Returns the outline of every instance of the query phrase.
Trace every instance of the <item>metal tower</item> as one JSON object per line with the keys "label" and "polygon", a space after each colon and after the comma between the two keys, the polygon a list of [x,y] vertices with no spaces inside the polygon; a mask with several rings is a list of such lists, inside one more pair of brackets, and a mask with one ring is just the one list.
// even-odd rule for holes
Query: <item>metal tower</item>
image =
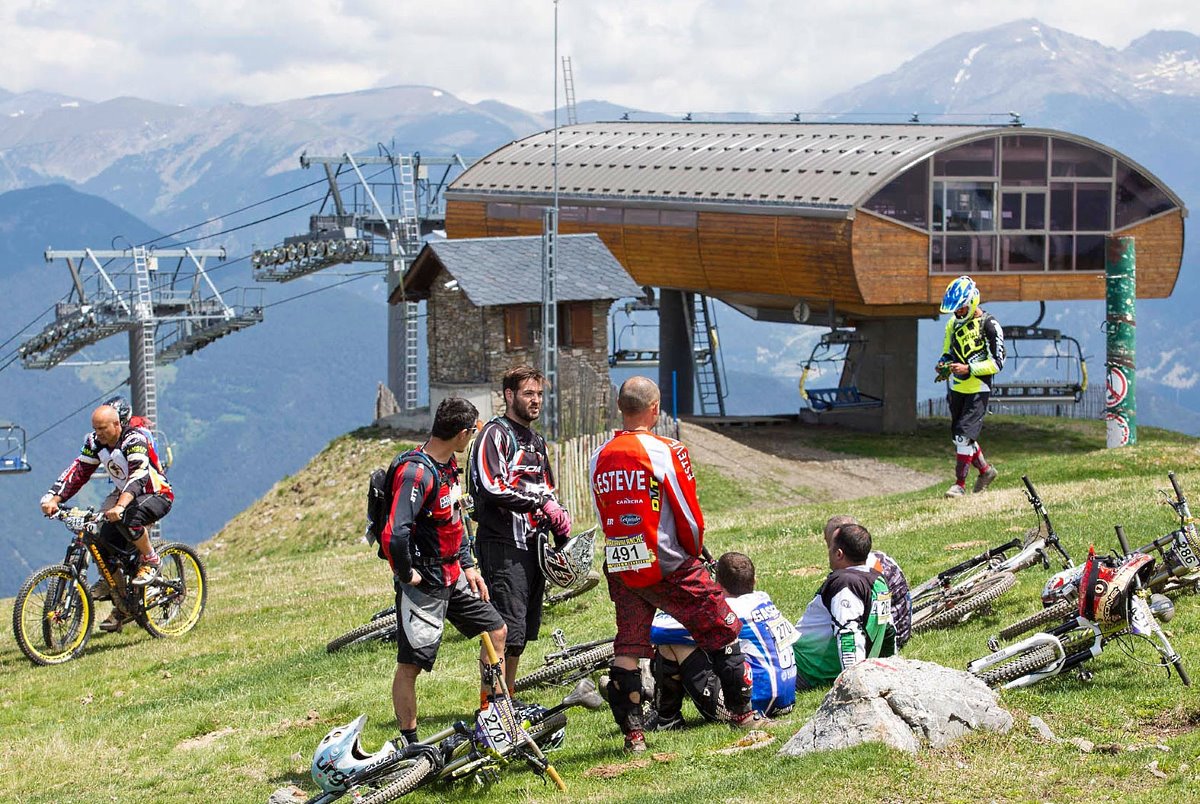
{"label": "metal tower", "polygon": [[[337,156],[300,156],[301,167],[323,166],[329,186],[327,201],[333,201],[332,214],[321,213],[310,217],[309,233],[286,238],[281,246],[255,252],[251,258],[256,280],[286,282],[339,263],[362,261],[390,263],[387,273],[387,296],[402,285],[403,276],[421,248],[421,237],[445,226],[442,193],[455,171],[464,171],[474,160],[455,155],[448,157],[423,157],[419,154],[407,155],[352,156],[347,152]],[[388,386],[406,411],[416,409],[418,389],[418,304],[408,301],[388,307]],[[372,165],[388,165],[381,174],[366,177],[361,168]],[[345,188],[339,186],[339,178],[346,169],[353,174],[354,183]],[[431,176],[429,167],[443,167],[440,178]],[[386,250],[374,248],[376,239],[386,242]]]}
{"label": "metal tower", "polygon": [[562,66],[564,77],[564,88],[567,119],[568,125],[576,125],[578,122],[571,60],[569,56],[562,57]]}
{"label": "metal tower", "polygon": [[[65,301],[56,304],[55,321],[17,348],[25,368],[50,369],[86,347],[121,332],[129,333],[129,366],[133,410],[157,424],[156,365],[168,364],[226,335],[262,321],[261,290],[237,289],[237,303],[229,304],[204,271],[207,258],[225,259],[225,249],[150,249],[139,247],[123,250],[45,251],[46,262],[64,259],[74,284]],[[161,260],[179,260],[172,269],[161,268]],[[114,261],[122,263],[116,270],[110,267]],[[109,260],[109,268],[100,261]]]}

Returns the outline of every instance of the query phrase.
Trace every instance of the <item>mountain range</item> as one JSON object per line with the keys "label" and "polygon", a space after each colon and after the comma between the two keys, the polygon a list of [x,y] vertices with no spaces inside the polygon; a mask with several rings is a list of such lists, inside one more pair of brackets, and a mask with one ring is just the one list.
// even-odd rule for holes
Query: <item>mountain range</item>
{"label": "mountain range", "polygon": [[[393,152],[477,156],[552,125],[553,113],[525,111],[494,100],[470,104],[435,86],[398,86],[251,106],[184,107],[126,97],[98,102],[45,92],[0,93],[0,339],[6,339],[66,292],[70,282],[61,266],[44,263],[42,249],[138,243],[176,232],[167,242],[224,245],[234,260],[214,274],[221,287],[251,283],[242,255],[308,229],[308,218],[324,201],[323,171],[300,169],[299,155]],[[385,313],[380,280],[372,278],[267,308],[265,321],[180,361],[161,372],[160,419],[175,445],[177,464],[170,476],[181,492],[168,535],[194,541],[206,538],[280,477],[296,470],[332,436],[370,421],[376,383],[384,377]],[[1118,50],[1028,19],[947,39],[892,71],[821,104],[832,118],[898,120],[918,111],[921,121],[1008,121],[1015,111],[1025,124],[1081,133],[1122,151],[1164,180],[1194,209],[1200,202],[1200,37],[1182,31],[1155,31]],[[1200,434],[1200,403],[1192,393],[1200,376],[1185,355],[1198,334],[1192,313],[1200,299],[1193,237],[1173,297],[1138,304],[1141,422]],[[730,377],[730,413],[790,413],[799,406],[794,383],[819,329],[754,323],[725,307],[720,314],[723,350]],[[73,455],[88,425],[82,410],[31,442],[32,475],[0,478],[0,505],[10,525],[0,533],[0,595],[11,594],[31,566],[58,559],[66,536],[36,515],[36,498]],[[123,367],[25,371],[17,363],[0,374],[0,419],[13,419],[36,434],[121,379]],[[1092,360],[1092,382],[1103,382],[1102,302],[1050,306],[1045,323],[1078,336]],[[265,290],[268,305],[334,283],[321,276]],[[579,120],[616,119],[626,109],[608,100],[580,102]],[[992,311],[1012,323],[1028,323],[1038,313],[1033,305],[999,305]],[[934,322],[921,322],[921,348],[932,355],[940,348],[940,327]],[[124,358],[123,337],[89,350],[91,358]],[[922,379],[923,396],[936,393],[931,381]],[[356,478],[329,478],[330,483],[359,483]],[[13,345],[0,349],[2,366]]]}

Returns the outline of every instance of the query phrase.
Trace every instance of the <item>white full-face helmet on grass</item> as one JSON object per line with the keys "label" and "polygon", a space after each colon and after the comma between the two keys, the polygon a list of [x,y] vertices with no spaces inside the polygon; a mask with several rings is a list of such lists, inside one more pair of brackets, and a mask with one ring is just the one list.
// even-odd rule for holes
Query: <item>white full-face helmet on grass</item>
{"label": "white full-face helmet on grass", "polygon": [[311,767],[311,775],[314,782],[326,792],[344,791],[351,775],[376,761],[392,754],[398,749],[388,740],[379,751],[372,754],[366,753],[360,744],[361,732],[368,717],[364,714],[348,724],[334,728],[322,739],[315,751]]}
{"label": "white full-face helmet on grass", "polygon": [[594,555],[595,526],[572,537],[561,548],[555,548],[551,538],[544,532],[539,536],[538,559],[539,565],[547,580],[563,588],[571,588],[587,577],[592,567]]}

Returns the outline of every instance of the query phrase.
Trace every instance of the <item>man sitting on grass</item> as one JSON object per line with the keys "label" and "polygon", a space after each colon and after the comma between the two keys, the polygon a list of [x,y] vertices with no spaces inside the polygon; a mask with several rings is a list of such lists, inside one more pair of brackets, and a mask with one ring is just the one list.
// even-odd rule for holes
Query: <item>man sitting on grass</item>
{"label": "man sitting on grass", "polygon": [[[726,596],[726,602],[742,622],[739,638],[752,678],[751,707],[762,718],[790,713],[795,700],[796,670],[791,645],[798,637],[794,628],[781,614],[766,592],[755,590],[755,568],[749,557],[737,552],[727,552],[718,560],[715,578]],[[693,638],[680,623],[668,614],[659,611],[652,622],[651,641],[657,648],[651,664],[655,679],[654,706],[658,713],[657,731],[683,727],[682,706],[685,692],[690,696],[705,719],[712,721],[725,720],[721,700],[721,686],[707,654],[697,649]]]}
{"label": "man sitting on grass", "polygon": [[891,623],[890,592],[884,578],[867,563],[871,556],[871,537],[866,528],[856,524],[845,524],[837,528],[828,544],[828,558],[831,571],[796,625],[800,637],[794,644],[798,691],[830,686],[842,671],[867,658],[892,655],[895,651],[895,632]]}

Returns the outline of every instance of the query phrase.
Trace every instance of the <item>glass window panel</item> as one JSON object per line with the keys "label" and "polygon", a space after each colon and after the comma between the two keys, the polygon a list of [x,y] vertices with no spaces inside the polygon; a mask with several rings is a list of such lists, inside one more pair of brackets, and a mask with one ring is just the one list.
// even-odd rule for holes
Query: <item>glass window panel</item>
{"label": "glass window panel", "polygon": [[929,178],[928,173],[930,163],[926,160],[896,177],[866,202],[865,208],[877,213],[905,222],[923,229],[927,227]]}
{"label": "glass window panel", "polygon": [[1111,177],[1113,160],[1111,156],[1088,146],[1061,139],[1053,139],[1051,174],[1056,177]]}
{"label": "glass window panel", "polygon": [[539,205],[523,204],[520,208],[520,217],[524,219],[535,220],[543,220],[546,207]]}
{"label": "glass window panel", "polygon": [[940,236],[935,236],[930,238],[930,254],[931,272],[936,273],[945,272],[944,262],[945,242],[945,238]]}
{"label": "glass window panel", "polygon": [[994,191],[992,183],[960,182],[935,183],[935,188],[943,188],[934,202],[935,220],[943,219],[945,231],[992,231],[994,227]]}
{"label": "glass window panel", "polygon": [[695,212],[667,210],[660,210],[660,224],[664,226],[671,226],[695,228],[697,223],[697,216]]}
{"label": "glass window panel", "polygon": [[488,204],[487,209],[489,217],[497,219],[517,219],[520,215],[520,207],[518,204],[504,203],[497,203],[493,202]]}
{"label": "glass window panel", "polygon": [[1073,254],[1073,236],[1067,235],[1054,235],[1049,238],[1048,270],[1053,271],[1071,271]]}
{"label": "glass window panel", "polygon": [[652,209],[628,208],[624,210],[624,223],[628,225],[638,225],[657,226],[658,222],[658,210]]}
{"label": "glass window panel", "polygon": [[1118,165],[1116,195],[1116,228],[1123,228],[1135,222],[1171,209],[1175,206],[1168,196],[1156,185],[1145,176],[1121,161]]}
{"label": "glass window panel", "polygon": [[1075,271],[1094,271],[1103,272],[1105,268],[1105,235],[1076,235],[1075,240]]}
{"label": "glass window panel", "polygon": [[1006,235],[1001,240],[1000,256],[1001,262],[1001,270],[1012,271],[1042,271],[1045,267],[1045,235]]}
{"label": "glass window panel", "polygon": [[1047,152],[1048,138],[1039,136],[1009,136],[1003,138],[1002,157],[1002,185],[1007,186],[1045,186],[1047,182]]}
{"label": "glass window panel", "polygon": [[934,160],[934,175],[947,176],[996,177],[996,138],[989,138],[965,144],[935,155]]}
{"label": "glass window panel", "polygon": [[950,235],[945,238],[945,268],[947,272],[960,274],[995,270],[995,237],[991,235]]}
{"label": "glass window panel", "polygon": [[618,224],[622,222],[622,209],[618,208],[600,207],[589,207],[587,211],[587,221],[595,223],[614,223]]}
{"label": "glass window panel", "polygon": [[1046,210],[1046,193],[1039,192],[1025,194],[1025,216],[1024,229],[1029,230],[1044,230],[1046,226],[1045,214]]}
{"label": "glass window panel", "polygon": [[1080,231],[1109,231],[1111,205],[1110,184],[1082,183],[1076,184],[1076,221],[1075,230]]}
{"label": "glass window panel", "polygon": [[1071,231],[1074,227],[1074,184],[1056,183],[1051,185],[1050,198],[1050,229],[1054,231]]}
{"label": "glass window panel", "polygon": [[1022,196],[1018,193],[1003,193],[1002,198],[1001,221],[1001,229],[1007,230],[1022,229]]}
{"label": "glass window panel", "polygon": [[561,206],[559,213],[560,221],[568,221],[581,222],[586,220],[586,208],[577,206]]}

